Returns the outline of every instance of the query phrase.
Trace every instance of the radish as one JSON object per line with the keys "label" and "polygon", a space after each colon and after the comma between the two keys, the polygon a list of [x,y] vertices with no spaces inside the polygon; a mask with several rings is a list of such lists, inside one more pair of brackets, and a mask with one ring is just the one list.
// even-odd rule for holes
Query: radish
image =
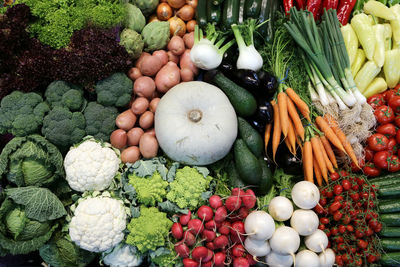
{"label": "radish", "polygon": [[245,207],[241,207],[238,212],[238,215],[237,216],[239,220],[243,220],[248,216],[249,212],[249,210]]}
{"label": "radish", "polygon": [[242,257],[237,257],[239,258],[235,258],[233,262],[233,266],[236,267],[249,267],[250,265],[247,259]]}
{"label": "radish", "polygon": [[245,239],[244,245],[245,247],[248,252],[249,253],[254,256],[264,256],[268,255],[269,252],[270,254],[271,248],[268,241],[266,240],[257,240],[250,237],[249,237]]}
{"label": "radish", "polygon": [[218,228],[218,232],[221,234],[225,235],[229,235],[230,231],[231,225],[228,221],[223,221],[225,222],[222,222],[220,227]]}
{"label": "radish", "polygon": [[299,235],[293,228],[285,226],[282,226],[277,229],[276,230],[270,240],[269,240],[272,250],[277,253],[282,254],[288,254],[292,255],[293,259],[295,257],[294,253],[299,249],[300,243],[300,237]]}
{"label": "radish", "polygon": [[235,233],[231,233],[230,235],[230,239],[233,244],[240,244],[238,243],[242,244],[244,242],[245,238],[245,237],[246,236]]}
{"label": "radish", "polygon": [[225,264],[226,254],[222,252],[217,252],[216,254],[215,252],[214,259],[214,267],[221,267],[225,266]]}
{"label": "radish", "polygon": [[245,193],[242,189],[238,188],[233,188],[231,192],[231,195],[234,196],[238,196],[242,197],[241,196],[245,195]]}
{"label": "radish", "polygon": [[200,219],[205,221],[206,222],[212,219],[213,217],[213,211],[211,207],[203,205],[198,209],[197,214]]}
{"label": "radish", "polygon": [[209,262],[203,262],[201,263],[201,267],[213,267],[213,262],[211,261],[207,261]]}
{"label": "radish", "polygon": [[327,247],[328,243],[328,238],[324,231],[317,229],[314,233],[306,237],[304,241],[307,248],[314,252],[318,252],[317,253],[324,251]]}
{"label": "radish", "polygon": [[295,261],[295,266],[298,267],[320,267],[320,263],[319,258],[317,254],[309,250],[303,250],[296,254]]}
{"label": "radish", "polygon": [[318,188],[314,183],[307,181],[302,181],[297,183],[296,183],[292,189],[291,193],[292,199],[296,206],[303,209],[311,209],[315,207],[318,203],[320,198],[320,193]]}
{"label": "radish", "polygon": [[217,209],[215,212],[214,220],[218,223],[219,222],[221,222],[225,220],[227,216],[227,211],[225,207],[223,206],[218,208]]}
{"label": "radish", "polygon": [[277,196],[272,199],[269,204],[268,209],[269,214],[277,221],[285,221],[289,219],[292,215],[293,211],[293,207],[292,203],[288,198],[281,196]]}
{"label": "radish", "polygon": [[180,223],[182,226],[186,226],[191,218],[191,214],[190,209],[187,214],[184,214],[180,215]]}
{"label": "radish", "polygon": [[214,243],[212,242],[207,242],[206,245],[207,248],[213,251],[214,250],[216,249]]}
{"label": "radish", "polygon": [[189,257],[190,253],[190,250],[188,246],[182,242],[178,242],[180,243],[175,244],[174,248],[176,252],[180,257],[185,258]]}
{"label": "radish", "polygon": [[245,232],[254,239],[259,240],[266,240],[270,238],[273,234],[275,230],[275,224],[273,219],[269,214],[264,211],[253,211],[246,217],[245,224]]}
{"label": "radish", "polygon": [[272,267],[291,267],[293,263],[293,257],[290,255],[289,254],[285,255],[280,254],[273,251],[267,255],[265,260],[268,265]]}
{"label": "radish", "polygon": [[191,219],[188,223],[188,229],[192,234],[197,235],[201,233],[204,229],[204,227],[202,221],[199,219]]}
{"label": "radish", "polygon": [[249,188],[246,192],[245,190],[245,194],[241,196],[244,207],[248,208],[246,209],[253,209],[256,203],[256,197],[254,191],[250,189]]}
{"label": "radish", "polygon": [[231,234],[239,234],[244,235],[245,233],[244,223],[241,221],[237,221],[233,223],[232,223],[230,231]]}
{"label": "radish", "polygon": [[218,195],[214,195],[209,198],[209,202],[210,206],[214,209],[216,209],[222,206],[223,206],[223,201],[222,203],[221,197],[218,196]]}
{"label": "radish", "polygon": [[209,249],[207,249],[207,256],[202,260],[202,264],[208,262],[210,262],[212,259],[214,255],[214,253]]}
{"label": "radish", "polygon": [[205,241],[209,242],[214,240],[216,236],[216,233],[214,231],[208,230],[203,230],[202,235],[202,236],[205,240]]}
{"label": "radish", "polygon": [[238,210],[241,206],[242,202],[241,198],[238,196],[231,196],[226,199],[225,204],[226,208],[230,211],[234,211]]}
{"label": "radish", "polygon": [[191,232],[187,231],[184,232],[184,237],[183,241],[186,245],[191,246],[195,244],[196,242],[196,238]]}
{"label": "radish", "polygon": [[214,220],[210,220],[205,223],[205,228],[209,230],[214,230],[214,232],[217,228],[216,222]]}
{"label": "radish", "polygon": [[205,247],[202,246],[194,248],[192,252],[192,256],[193,260],[200,262],[201,262],[207,257],[208,253],[208,249]]}
{"label": "radish", "polygon": [[200,264],[192,259],[186,258],[187,259],[183,259],[183,263],[184,267],[198,267],[199,265]]}
{"label": "radish", "polygon": [[232,251],[232,255],[235,257],[241,257],[245,255],[245,251],[246,253],[244,246],[240,244],[237,244],[233,246]]}
{"label": "radish", "polygon": [[253,257],[251,254],[247,254],[246,258],[248,261],[250,266],[255,265],[258,263],[257,258]]}
{"label": "radish", "polygon": [[325,250],[325,252],[320,253],[319,256],[320,263],[320,267],[332,267],[335,262],[335,252],[331,249],[329,248]]}
{"label": "radish", "polygon": [[178,240],[182,239],[183,235],[183,229],[181,224],[176,222],[172,225],[171,230],[173,237]]}
{"label": "radish", "polygon": [[294,211],[290,220],[290,223],[291,227],[295,229],[299,234],[299,235],[306,236],[313,234],[317,229],[319,225],[319,220],[318,216],[314,211],[310,210],[299,209]]}
{"label": "radish", "polygon": [[215,249],[216,248],[223,248],[228,246],[229,245],[229,241],[227,237],[228,236],[223,235],[219,235],[221,236],[216,237],[213,242],[214,242]]}

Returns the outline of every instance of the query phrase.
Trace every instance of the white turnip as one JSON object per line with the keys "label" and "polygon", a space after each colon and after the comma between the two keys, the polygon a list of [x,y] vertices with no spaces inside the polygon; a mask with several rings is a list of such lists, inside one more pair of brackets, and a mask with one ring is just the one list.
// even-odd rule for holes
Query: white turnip
{"label": "white turnip", "polygon": [[323,252],[319,254],[320,266],[321,267],[332,267],[335,262],[335,254],[333,250],[329,248]]}
{"label": "white turnip", "polygon": [[252,238],[252,239],[261,240],[266,240],[272,237],[272,236],[275,231],[275,224],[273,219],[269,214],[264,211],[252,211],[247,217],[245,221],[245,230],[248,236]]}
{"label": "white turnip", "polygon": [[249,237],[245,239],[244,246],[249,253],[254,256],[265,256],[269,254],[271,250],[268,240],[258,240],[251,238],[253,237]]}
{"label": "white turnip", "polygon": [[318,187],[313,183],[306,181],[303,181],[296,183],[291,192],[292,199],[297,207],[304,209],[311,209],[315,207],[318,203],[320,198],[320,193]]}
{"label": "white turnip", "polygon": [[269,267],[291,267],[293,263],[293,257],[290,255],[289,254],[285,255],[280,254],[273,251],[270,251],[272,252],[267,255],[265,260]]}
{"label": "white turnip", "polygon": [[328,238],[326,234],[322,230],[318,229],[313,233],[305,238],[305,244],[307,248],[313,251],[318,253],[323,251],[327,248],[328,242]]}
{"label": "white turnip", "polygon": [[296,254],[295,261],[295,267],[320,267],[320,263],[319,258],[317,254],[309,250],[303,250]]}
{"label": "white turnip", "polygon": [[294,253],[299,249],[300,243],[300,237],[299,235],[293,228],[285,226],[282,226],[277,229],[276,230],[270,240],[270,245],[273,251],[280,254],[290,254],[294,259]]}
{"label": "white turnip", "polygon": [[314,211],[310,210],[306,210],[301,209],[294,211],[290,220],[290,224],[292,228],[293,228],[302,236],[307,236],[312,234],[317,230],[319,223],[319,219],[317,215]]}
{"label": "white turnip", "polygon": [[269,204],[268,209],[269,214],[277,221],[285,221],[289,219],[292,215],[293,211],[293,207],[292,203],[288,198],[281,196],[277,196],[272,199]]}

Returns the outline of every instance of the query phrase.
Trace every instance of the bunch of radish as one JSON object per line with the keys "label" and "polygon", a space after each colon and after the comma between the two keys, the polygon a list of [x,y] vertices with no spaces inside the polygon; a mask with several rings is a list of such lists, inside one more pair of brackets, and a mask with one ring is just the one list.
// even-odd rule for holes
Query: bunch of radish
{"label": "bunch of radish", "polygon": [[236,267],[241,267],[250,266],[256,264],[252,256],[245,250],[244,245],[246,241],[244,221],[251,210],[255,207],[256,201],[256,197],[254,193],[251,189],[245,190],[234,188],[230,196],[224,199],[216,195],[209,197],[209,205],[204,205],[199,208],[195,214],[191,213],[180,215],[178,220],[173,224],[171,230],[172,236],[176,239],[175,248],[176,253],[183,259],[183,266],[188,267],[208,266],[221,267],[232,264]]}

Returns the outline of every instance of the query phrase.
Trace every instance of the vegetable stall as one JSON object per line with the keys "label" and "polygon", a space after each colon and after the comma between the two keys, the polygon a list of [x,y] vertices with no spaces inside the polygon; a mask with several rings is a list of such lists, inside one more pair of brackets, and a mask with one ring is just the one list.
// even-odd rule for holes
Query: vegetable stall
{"label": "vegetable stall", "polygon": [[100,266],[123,267],[146,266],[178,267],[269,266],[273,267],[400,266],[400,2],[394,0],[69,0],[5,0],[0,12],[0,263],[4,266]]}

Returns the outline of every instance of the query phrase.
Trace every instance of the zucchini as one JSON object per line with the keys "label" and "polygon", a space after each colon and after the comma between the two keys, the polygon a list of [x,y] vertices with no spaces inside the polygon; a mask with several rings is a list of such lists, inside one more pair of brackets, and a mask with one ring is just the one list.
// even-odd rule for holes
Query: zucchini
{"label": "zucchini", "polygon": [[381,237],[400,237],[400,227],[390,227],[384,226],[380,232],[377,234]]}
{"label": "zucchini", "polygon": [[380,260],[380,262],[382,265],[389,266],[399,266],[400,264],[400,252],[390,252],[388,253],[382,253]]}
{"label": "zucchini", "polygon": [[400,249],[400,238],[384,238],[380,240],[382,245],[382,248],[386,251],[399,251]]}
{"label": "zucchini", "polygon": [[270,43],[273,39],[273,34],[274,28],[273,30],[274,25],[275,15],[278,9],[279,4],[278,0],[262,0],[260,10],[259,21],[260,19],[260,22],[268,21],[261,25],[258,30],[262,37],[263,36],[264,36],[264,40]]}
{"label": "zucchini", "polygon": [[382,213],[387,213],[400,212],[400,199],[391,199],[387,200],[379,201],[378,206],[381,214]]}
{"label": "zucchini", "polygon": [[196,19],[197,23],[200,27],[204,29],[206,27],[207,23],[207,0],[198,0],[198,4],[196,10]]}
{"label": "zucchini", "polygon": [[380,220],[387,226],[400,226],[400,213],[392,213],[390,214],[381,214],[380,216]]}
{"label": "zucchini", "polygon": [[379,187],[378,190],[378,196],[380,197],[384,197],[399,196],[400,198],[400,183],[395,183],[397,184],[388,185]]}
{"label": "zucchini", "polygon": [[239,10],[240,0],[225,0],[224,2],[222,16],[222,25],[221,25],[223,30],[227,30],[231,29],[231,25],[233,24],[237,24],[238,22],[239,14]]}
{"label": "zucchini", "polygon": [[242,24],[244,21],[245,5],[245,0],[239,0],[239,9],[238,24]]}
{"label": "zucchini", "polygon": [[219,24],[221,20],[221,7],[217,5],[213,5],[213,0],[207,0],[207,16],[208,22],[216,24]]}
{"label": "zucchini", "polygon": [[213,0],[212,3],[213,1],[213,5],[218,6],[218,5],[222,5],[224,1],[225,0]]}
{"label": "zucchini", "polygon": [[244,18],[246,19],[250,18],[254,19],[258,19],[260,14],[262,0],[246,0],[245,3],[245,9]]}
{"label": "zucchini", "polygon": [[387,175],[372,179],[369,180],[370,183],[378,186],[382,186],[391,184],[400,183],[400,176],[399,174],[391,173],[389,174],[387,174]]}

